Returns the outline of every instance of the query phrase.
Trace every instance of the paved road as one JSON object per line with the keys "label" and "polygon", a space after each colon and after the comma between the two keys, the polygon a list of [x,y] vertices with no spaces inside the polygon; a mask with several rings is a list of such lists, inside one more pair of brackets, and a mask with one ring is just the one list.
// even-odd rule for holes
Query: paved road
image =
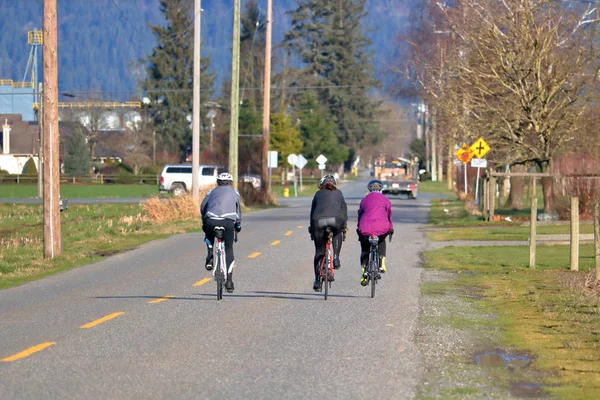
{"label": "paved road", "polygon": [[[359,247],[352,230],[342,250],[341,265],[327,301],[311,290],[313,246],[306,231],[310,199],[285,199],[289,207],[247,214],[236,250],[235,293],[225,295],[223,301],[216,301],[215,286],[202,266],[205,251],[199,234],[185,234],[154,242],[106,260],[8,290],[0,291],[0,360],[0,399],[295,399],[318,398],[341,399],[411,399],[424,369],[414,339],[419,306],[419,252],[426,244],[420,229],[428,216],[428,199],[415,200],[393,199],[397,235],[388,250],[389,266],[373,300],[359,283],[358,257]],[[355,226],[357,205],[364,192],[365,182],[354,182],[343,187],[351,215],[350,227]]]}

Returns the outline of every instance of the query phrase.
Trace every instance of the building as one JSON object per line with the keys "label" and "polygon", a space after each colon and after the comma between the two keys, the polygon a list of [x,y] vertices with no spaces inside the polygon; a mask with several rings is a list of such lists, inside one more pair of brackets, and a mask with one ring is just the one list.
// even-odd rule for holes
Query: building
{"label": "building", "polygon": [[33,158],[37,168],[38,164],[39,144],[39,127],[37,123],[31,123],[23,120],[22,116],[17,114],[0,114],[0,119],[2,130],[0,137],[0,170],[4,170],[12,174],[22,174],[24,167],[29,158]]}

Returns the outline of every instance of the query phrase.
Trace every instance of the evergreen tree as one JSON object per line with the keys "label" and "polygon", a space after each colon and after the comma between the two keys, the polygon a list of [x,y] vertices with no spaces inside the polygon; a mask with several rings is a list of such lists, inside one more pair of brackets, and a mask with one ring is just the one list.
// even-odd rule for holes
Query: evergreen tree
{"label": "evergreen tree", "polygon": [[[160,7],[167,21],[166,26],[151,25],[150,28],[157,38],[157,45],[147,60],[147,68],[148,78],[143,82],[143,86],[147,91],[150,99],[149,110],[154,122],[157,134],[164,144],[171,150],[179,153],[184,159],[192,143],[192,135],[191,126],[193,106],[193,57],[194,15],[190,0],[160,0]],[[201,105],[212,97],[215,77],[213,73],[209,72],[210,58],[204,56],[201,60]]]}
{"label": "evergreen tree", "polygon": [[266,18],[265,14],[261,12],[257,4],[256,0],[249,0],[246,4],[245,9],[241,17],[240,52],[240,81],[242,90],[246,88],[250,90],[241,92],[242,100],[246,99],[250,100],[256,110],[256,105],[262,104],[262,91],[255,88],[262,88],[264,80],[265,31]]}
{"label": "evergreen tree", "polygon": [[31,156],[25,164],[23,170],[23,174],[26,175],[33,175],[31,176],[37,175],[38,171],[34,161],[32,157]]}
{"label": "evergreen tree", "polygon": [[360,147],[378,143],[383,136],[376,123],[378,102],[369,97],[369,90],[379,84],[373,77],[372,54],[366,50],[371,42],[366,38],[362,24],[367,14],[364,9],[365,0],[300,0],[298,8],[290,12],[292,19],[292,28],[286,35],[286,44],[290,50],[294,51],[305,65],[304,72],[304,83],[324,87],[317,90],[319,102],[328,109],[336,126],[335,132],[339,142],[346,146],[349,152],[346,162],[347,169],[354,160]]}
{"label": "evergreen tree", "polygon": [[302,149],[303,143],[300,137],[300,133],[292,123],[291,119],[282,112],[280,112],[271,116],[270,139],[270,146],[274,151],[278,151],[279,155],[279,163],[284,166],[287,165],[287,159],[290,154],[297,154]]}
{"label": "evergreen tree", "polygon": [[307,168],[317,168],[316,158],[321,154],[326,156],[330,165],[338,165],[343,163],[348,157],[348,152],[347,148],[339,144],[335,134],[335,125],[333,121],[323,110],[316,100],[315,96],[307,93],[300,104],[301,113],[299,113],[300,125],[300,136],[304,144],[301,153],[308,161]]}
{"label": "evergreen tree", "polygon": [[75,130],[67,139],[67,155],[64,160],[64,168],[65,174],[73,176],[83,176],[88,174],[90,170],[90,158],[89,149],[84,136],[79,130]]}

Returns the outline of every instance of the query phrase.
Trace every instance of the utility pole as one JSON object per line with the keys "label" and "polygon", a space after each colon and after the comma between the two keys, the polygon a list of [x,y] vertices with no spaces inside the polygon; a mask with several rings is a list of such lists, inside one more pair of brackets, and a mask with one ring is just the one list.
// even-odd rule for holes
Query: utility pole
{"label": "utility pole", "polygon": [[43,83],[39,82],[38,99],[39,104],[38,115],[38,122],[40,131],[39,134],[39,139],[38,162],[38,198],[43,198],[43,155],[44,143],[43,110],[44,111],[42,98],[43,94]]}
{"label": "utility pole", "polygon": [[56,0],[44,0],[43,21],[43,117],[43,150],[44,188],[43,192],[44,258],[54,258],[60,255],[62,251],[59,198],[59,185],[60,175],[58,109],[58,94],[57,35],[57,21]]}
{"label": "utility pole", "polygon": [[271,77],[271,62],[272,28],[272,0],[267,0],[266,42],[265,49],[264,87],[263,94],[263,134],[262,169],[262,177],[263,187],[266,191],[266,193],[270,193],[271,189],[268,168],[268,156],[270,137],[270,99]]}
{"label": "utility pole", "polygon": [[233,178],[233,185],[237,190],[238,184],[238,147],[239,101],[239,74],[240,52],[240,0],[234,0],[233,36],[232,53],[232,67],[231,90],[231,115],[230,132],[229,155],[229,172]]}
{"label": "utility pole", "polygon": [[201,32],[201,0],[195,0],[194,15],[194,45],[193,78],[193,115],[192,119],[193,123],[192,142],[192,194],[195,204],[200,206],[199,185],[199,153],[200,121],[200,89],[201,65],[200,54]]}

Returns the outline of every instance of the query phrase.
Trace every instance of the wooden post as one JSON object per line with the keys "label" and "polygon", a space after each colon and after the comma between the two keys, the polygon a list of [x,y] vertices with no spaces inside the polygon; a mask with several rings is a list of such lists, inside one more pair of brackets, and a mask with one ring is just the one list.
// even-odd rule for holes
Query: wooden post
{"label": "wooden post", "polygon": [[483,184],[482,187],[482,197],[481,197],[483,205],[483,209],[482,211],[484,220],[488,220],[488,197],[489,187],[488,189],[489,181],[489,176],[487,173],[484,178]]}
{"label": "wooden post", "polygon": [[194,0],[194,38],[193,61],[193,101],[192,124],[192,196],[197,208],[200,206],[199,180],[200,148],[200,134],[201,102],[200,90],[201,88],[201,23],[201,0]]}
{"label": "wooden post", "polygon": [[267,13],[265,45],[265,61],[264,68],[263,91],[263,111],[262,130],[263,134],[262,153],[262,188],[267,195],[271,190],[269,175],[268,160],[268,156],[270,137],[270,112],[271,70],[272,22],[272,0],[267,0]]}
{"label": "wooden post", "polygon": [[536,236],[537,208],[537,198],[531,198],[530,225],[530,263],[529,265],[531,269],[535,269],[536,265],[536,240],[537,240]]}
{"label": "wooden post", "polygon": [[234,0],[233,36],[232,53],[231,86],[231,115],[230,119],[229,164],[228,169],[233,178],[233,185],[237,190],[238,186],[238,144],[239,122],[239,79],[240,57],[240,0]]}
{"label": "wooden post", "polygon": [[490,222],[493,221],[495,209],[495,205],[496,185],[496,178],[492,176],[489,181],[488,187],[489,205],[489,218]]}
{"label": "wooden post", "polygon": [[570,251],[570,267],[571,271],[579,271],[579,208],[578,197],[571,197],[571,225],[570,234],[571,238]]}
{"label": "wooden post", "polygon": [[600,282],[600,200],[596,200],[594,204],[594,236],[595,258],[596,280]]}
{"label": "wooden post", "polygon": [[43,77],[44,83],[43,100],[43,125],[44,133],[43,166],[44,170],[43,177],[44,182],[43,193],[44,237],[44,258],[54,258],[60,255],[62,250],[59,199],[60,182],[59,147],[58,102],[58,75],[57,52],[57,21],[56,0],[44,0],[43,19]]}

